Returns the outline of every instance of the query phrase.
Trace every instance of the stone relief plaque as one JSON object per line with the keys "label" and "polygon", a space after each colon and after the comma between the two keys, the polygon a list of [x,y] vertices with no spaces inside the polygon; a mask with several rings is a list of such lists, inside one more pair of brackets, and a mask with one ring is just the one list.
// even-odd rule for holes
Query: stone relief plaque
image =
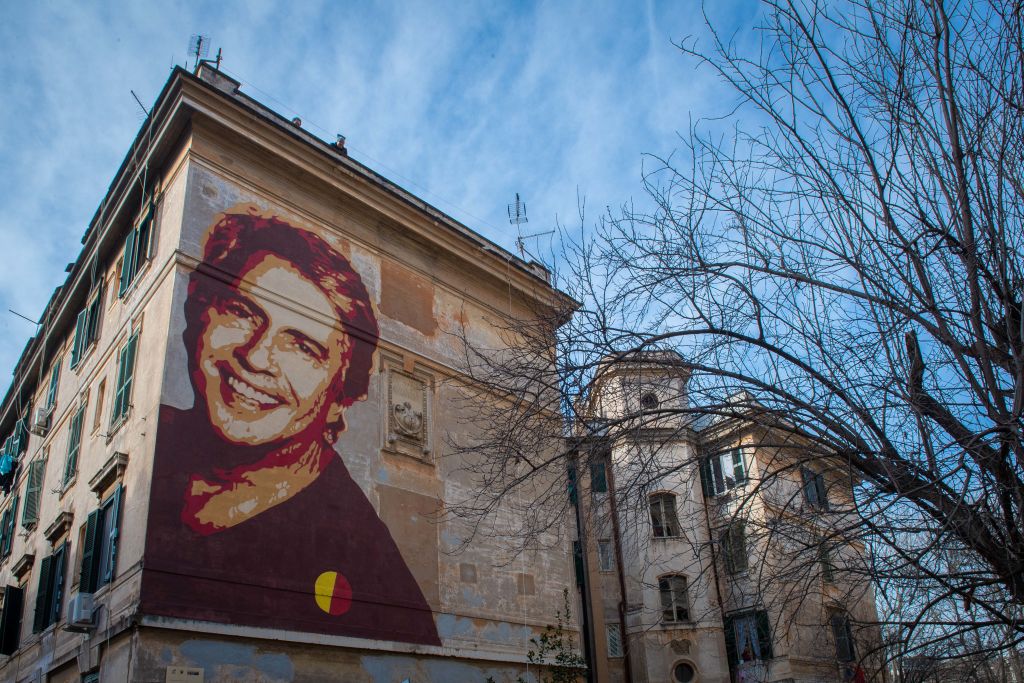
{"label": "stone relief plaque", "polygon": [[407,371],[400,366],[387,363],[384,375],[385,387],[384,424],[384,449],[417,458],[429,462],[432,449],[431,436],[431,399],[432,377],[420,371]]}

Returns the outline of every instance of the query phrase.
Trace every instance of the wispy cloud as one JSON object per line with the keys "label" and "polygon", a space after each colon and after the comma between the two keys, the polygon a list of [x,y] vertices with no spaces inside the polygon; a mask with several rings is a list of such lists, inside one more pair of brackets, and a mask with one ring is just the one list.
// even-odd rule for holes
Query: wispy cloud
{"label": "wispy cloud", "polygon": [[[700,31],[700,10],[695,3],[478,3],[405,3],[401,6],[327,2],[286,3],[248,0],[205,4],[9,3],[0,13],[0,205],[0,238],[6,246],[6,267],[0,270],[0,368],[12,368],[34,326],[6,312],[8,307],[35,319],[81,247],[80,238],[140,124],[141,114],[130,89],[149,107],[175,63],[183,63],[189,34],[204,31],[224,50],[224,68],[244,82],[245,91],[282,112],[301,116],[309,129],[327,138],[344,133],[354,156],[505,247],[514,249],[515,231],[507,222],[505,207],[518,191],[529,204],[529,231],[539,232],[576,215],[578,190],[593,208],[620,204],[640,192],[641,152],[670,153],[692,116],[706,116],[720,106],[720,90],[709,73],[695,69],[669,42]],[[739,16],[746,2],[717,10]]]}

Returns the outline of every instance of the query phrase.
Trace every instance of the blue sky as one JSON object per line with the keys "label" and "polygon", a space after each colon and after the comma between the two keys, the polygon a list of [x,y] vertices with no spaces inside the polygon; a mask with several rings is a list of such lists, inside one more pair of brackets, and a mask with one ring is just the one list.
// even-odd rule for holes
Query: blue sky
{"label": "blue sky", "polygon": [[[703,9],[698,2],[424,3],[270,2],[251,0],[218,3],[6,2],[0,10],[0,232],[7,267],[0,271],[0,370],[6,378],[35,327],[7,309],[36,320],[80,250],[80,238],[144,117],[130,91],[150,107],[175,64],[184,64],[190,34],[207,33],[224,54],[223,69],[243,82],[243,91],[284,114],[301,116],[305,128],[325,139],[346,134],[351,155],[506,248],[515,249],[516,230],[507,221],[506,207],[518,191],[529,208],[525,233],[549,231],[556,222],[578,224],[577,197],[585,197],[589,217],[640,196],[642,153],[670,154],[692,121],[729,111],[736,98],[671,44],[690,37],[706,41],[702,10],[726,27],[750,21],[757,7],[748,0],[723,1]],[[532,249],[543,252],[544,243],[534,239]]]}

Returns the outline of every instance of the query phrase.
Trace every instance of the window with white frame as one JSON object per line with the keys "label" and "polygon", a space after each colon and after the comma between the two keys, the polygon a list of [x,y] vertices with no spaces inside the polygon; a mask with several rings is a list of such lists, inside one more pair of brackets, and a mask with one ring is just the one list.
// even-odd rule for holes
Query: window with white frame
{"label": "window with white frame", "polygon": [[706,458],[701,463],[701,476],[704,492],[706,497],[718,496],[745,484],[747,480],[747,471],[743,447],[735,447],[723,453]]}
{"label": "window with white frame", "polygon": [[676,512],[676,496],[670,493],[654,493],[650,498],[650,510],[654,538],[676,537],[680,535],[680,527]]}
{"label": "window with white frame", "polygon": [[689,621],[689,609],[687,587],[687,577],[680,575],[670,575],[659,578],[659,590],[662,609],[662,622],[684,622]]}
{"label": "window with white frame", "polygon": [[731,667],[756,660],[765,660],[773,658],[772,647],[771,630],[767,613],[763,610],[754,610],[727,616],[725,620],[725,635],[727,652]]}
{"label": "window with white frame", "polygon": [[608,656],[611,658],[620,658],[624,656],[623,649],[623,640],[621,624],[617,622],[606,623],[606,633]]}

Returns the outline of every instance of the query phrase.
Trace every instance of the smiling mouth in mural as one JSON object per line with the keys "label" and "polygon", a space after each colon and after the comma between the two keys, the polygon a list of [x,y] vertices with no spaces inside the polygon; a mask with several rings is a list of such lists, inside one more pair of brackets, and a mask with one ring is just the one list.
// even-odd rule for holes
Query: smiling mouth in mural
{"label": "smiling mouth in mural", "polygon": [[238,376],[233,370],[223,364],[217,364],[217,370],[221,380],[220,384],[221,396],[227,405],[236,406],[255,412],[256,411],[271,410],[285,404],[287,400],[284,396],[270,394]]}

